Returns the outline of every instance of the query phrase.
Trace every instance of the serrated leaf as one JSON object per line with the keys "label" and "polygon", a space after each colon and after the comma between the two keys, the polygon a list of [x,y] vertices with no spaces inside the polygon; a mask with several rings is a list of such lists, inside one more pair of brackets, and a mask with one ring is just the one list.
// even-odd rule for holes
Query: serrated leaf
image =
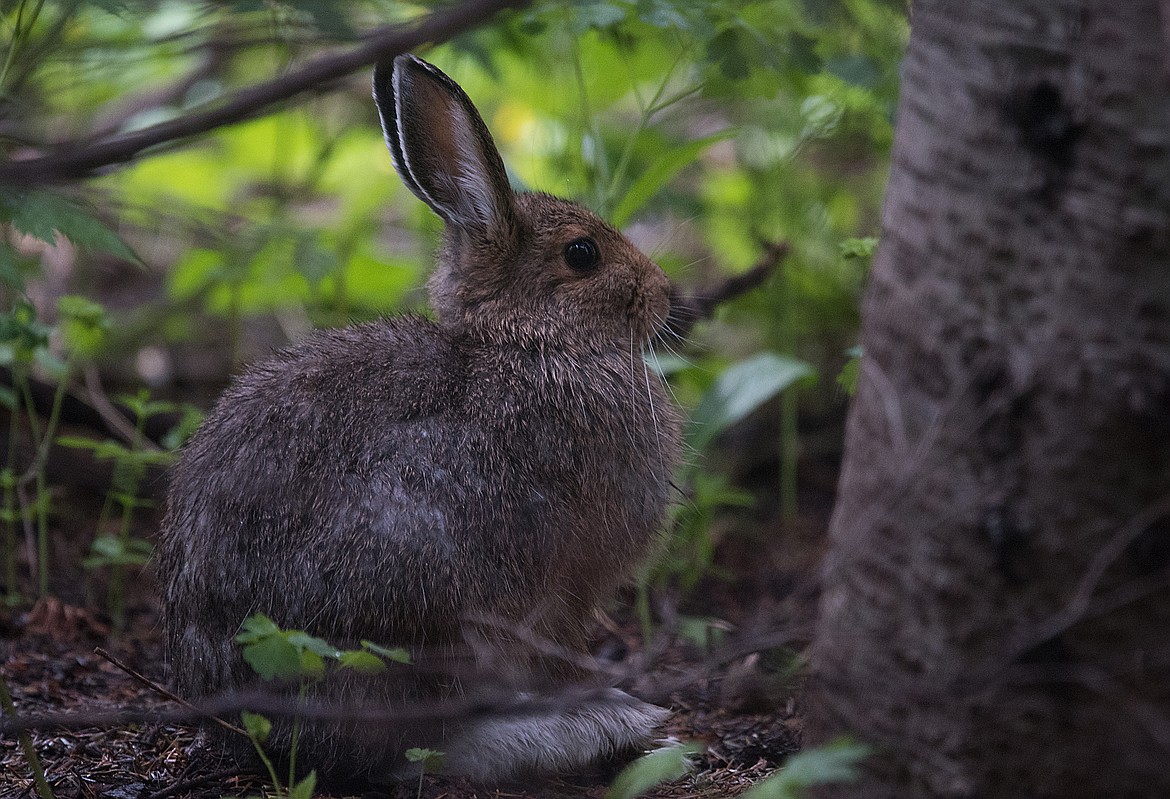
{"label": "serrated leaf", "polygon": [[634,799],[662,783],[676,780],[686,775],[692,768],[689,758],[701,750],[694,744],[682,744],[653,751],[637,759],[624,768],[614,780],[605,795],[605,799]]}
{"label": "serrated leaf", "polygon": [[51,245],[56,243],[56,234],[59,233],[80,249],[102,251],[136,262],[140,260],[123,240],[89,212],[62,196],[45,190],[35,190],[7,197],[5,203],[8,219],[17,230],[41,240]]}
{"label": "serrated leaf", "polygon": [[627,224],[634,214],[669,183],[680,171],[697,160],[702,153],[715,143],[728,139],[735,134],[734,130],[729,129],[674,147],[668,148],[661,158],[655,162],[635,180],[609,215],[612,224],[620,228]]}
{"label": "serrated leaf", "polygon": [[858,765],[870,752],[870,747],[845,739],[839,739],[828,744],[801,752],[791,757],[778,772],[754,786],[742,795],[743,799],[799,799],[804,796],[808,788],[818,785],[855,781],[858,777]]}
{"label": "serrated leaf", "polygon": [[268,719],[261,715],[246,711],[241,711],[241,720],[245,730],[252,739],[262,744],[267,740],[271,733],[272,725]]}

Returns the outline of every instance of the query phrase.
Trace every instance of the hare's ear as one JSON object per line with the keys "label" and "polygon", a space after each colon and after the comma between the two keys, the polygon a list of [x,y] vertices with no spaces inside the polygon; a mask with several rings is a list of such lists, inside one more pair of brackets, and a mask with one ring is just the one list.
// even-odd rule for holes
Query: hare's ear
{"label": "hare's ear", "polygon": [[375,66],[373,91],[385,138],[395,166],[408,188],[444,219],[446,223],[483,236],[507,235],[513,230],[515,215],[513,196],[502,161],[487,128],[465,92],[443,72],[419,58],[407,54]]}

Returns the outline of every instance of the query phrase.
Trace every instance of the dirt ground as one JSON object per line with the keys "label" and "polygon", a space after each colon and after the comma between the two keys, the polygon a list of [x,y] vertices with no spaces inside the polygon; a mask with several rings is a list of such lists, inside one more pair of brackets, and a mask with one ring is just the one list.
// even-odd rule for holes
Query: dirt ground
{"label": "dirt ground", "polygon": [[[640,665],[624,687],[673,711],[662,738],[699,745],[690,775],[646,794],[655,797],[734,797],[776,769],[801,745],[800,651],[807,642],[816,600],[815,578],[835,477],[834,464],[802,463],[802,504],[809,507],[795,524],[781,525],[774,517],[766,495],[753,511],[716,521],[716,568],[683,599],[668,592],[655,598],[658,631],[647,646],[630,610],[630,595],[619,599],[598,622],[594,650],[599,656]],[[133,583],[126,631],[115,635],[101,609],[102,586],[82,569],[62,567],[54,573],[57,599],[40,600],[34,607],[0,608],[0,665],[21,719],[36,722],[31,736],[57,798],[139,799],[240,797],[262,795],[268,784],[255,764],[234,762],[196,722],[170,718],[184,709],[123,670],[114,660],[154,683],[167,685],[153,577],[149,565]],[[385,792],[371,791],[362,796],[430,797],[436,799],[563,797],[602,798],[620,764],[593,774],[485,789],[460,779],[432,777]],[[0,736],[0,798],[36,796],[27,761],[14,735]],[[76,565],[88,538],[57,530],[54,542],[60,558]],[[157,520],[149,512],[140,519],[140,534],[150,538]],[[82,525],[89,512],[76,509],[59,523]],[[696,619],[708,633],[707,643],[695,642]]]}

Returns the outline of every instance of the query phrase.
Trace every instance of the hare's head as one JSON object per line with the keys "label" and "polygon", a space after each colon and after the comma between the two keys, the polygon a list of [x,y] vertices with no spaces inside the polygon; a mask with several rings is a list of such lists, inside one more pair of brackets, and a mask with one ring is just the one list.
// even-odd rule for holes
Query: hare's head
{"label": "hare's head", "polygon": [[464,91],[436,67],[409,54],[379,65],[374,75],[374,95],[392,159],[405,184],[446,222],[446,237],[430,285],[431,301],[443,325],[485,340],[562,348],[642,344],[664,324],[669,307],[668,282],[661,270],[615,229],[584,207],[543,194],[513,192],[489,131]]}

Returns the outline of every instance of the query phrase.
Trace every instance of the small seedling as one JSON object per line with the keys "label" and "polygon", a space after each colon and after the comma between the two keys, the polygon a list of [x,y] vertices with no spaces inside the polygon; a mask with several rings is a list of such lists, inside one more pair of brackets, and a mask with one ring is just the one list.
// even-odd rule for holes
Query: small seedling
{"label": "small seedling", "polygon": [[[331,663],[334,669],[353,669],[367,674],[387,670],[386,661],[408,664],[411,658],[404,649],[383,647],[363,640],[359,649],[341,650],[322,639],[298,630],[284,630],[264,614],[255,614],[244,621],[234,641],[243,646],[243,657],[252,669],[265,680],[295,681],[297,685],[297,706],[301,707],[313,685],[326,675]],[[264,750],[264,745],[271,733],[271,721],[257,714],[246,712],[241,714],[245,729],[268,773],[277,796],[292,799],[310,799],[316,783],[316,775],[313,770],[301,780],[296,781],[296,757],[300,731],[300,714],[294,715],[291,731],[287,782],[281,781],[271,760]]]}
{"label": "small seedling", "polygon": [[[39,321],[35,307],[23,295],[8,313],[0,314],[0,364],[11,369],[13,389],[2,393],[0,400],[10,411],[9,444],[6,465],[4,517],[7,527],[5,542],[6,575],[14,570],[10,566],[15,557],[14,546],[16,521],[21,522],[30,541],[35,540],[36,585],[39,595],[48,594],[48,519],[51,502],[46,483],[46,467],[71,373],[78,358],[93,352],[109,325],[109,320],[101,306],[85,298],[73,296],[61,297],[57,306],[59,325],[55,330]],[[56,380],[57,386],[43,428],[36,413],[30,377],[34,367]],[[22,471],[17,466],[17,448],[20,437],[20,417],[26,418],[34,455]],[[63,360],[50,350],[50,338],[59,330],[68,352]],[[10,580],[8,601],[14,601],[15,584]],[[31,485],[34,491],[30,498],[28,492]]]}
{"label": "small seedling", "polygon": [[420,764],[419,780],[416,798],[421,799],[424,777],[427,772],[436,773],[441,770],[445,752],[418,747],[408,749],[403,753],[407,761]]}
{"label": "small seedling", "polygon": [[744,793],[742,799],[800,799],[806,795],[809,788],[825,784],[854,782],[859,778],[858,766],[871,752],[869,747],[846,738],[840,738],[824,745],[803,751],[791,757],[782,768]]}
{"label": "small seedling", "polygon": [[661,784],[677,780],[689,773],[693,767],[691,757],[701,752],[699,745],[688,743],[684,743],[657,749],[642,756],[625,767],[616,777],[605,795],[605,799],[634,799]]}
{"label": "small seedling", "polygon": [[[140,566],[149,560],[151,546],[148,541],[130,536],[135,510],[151,507],[153,503],[138,496],[149,466],[168,466],[174,459],[173,453],[147,447],[144,432],[146,422],[153,416],[174,409],[174,403],[152,401],[144,390],[135,395],[120,397],[122,404],[130,410],[136,421],[129,447],[111,439],[99,442],[90,439],[64,436],[58,438],[58,443],[63,446],[90,450],[97,459],[113,461],[113,479],[98,521],[98,533],[91,546],[91,554],[82,562],[86,569],[110,568],[110,577],[107,594],[107,609],[115,630],[120,632],[125,622],[125,575],[128,568]],[[113,536],[99,533],[114,507],[120,508],[118,533]]]}

